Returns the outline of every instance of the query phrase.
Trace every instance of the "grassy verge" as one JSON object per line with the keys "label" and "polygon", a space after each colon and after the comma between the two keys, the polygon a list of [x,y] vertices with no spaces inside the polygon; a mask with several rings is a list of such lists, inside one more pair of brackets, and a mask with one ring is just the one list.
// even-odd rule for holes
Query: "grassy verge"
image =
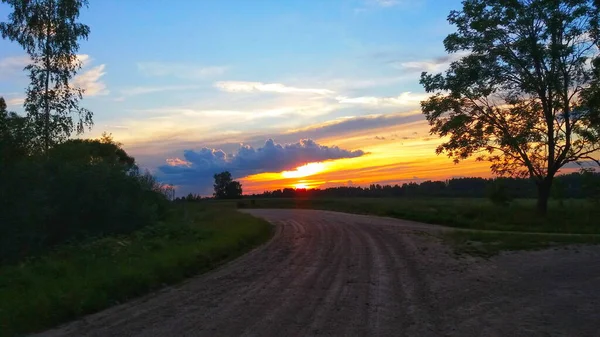
{"label": "grassy verge", "polygon": [[554,234],[535,233],[497,232],[471,231],[457,230],[444,234],[443,238],[446,242],[451,244],[457,254],[465,254],[487,258],[497,254],[503,251],[526,250],[537,250],[560,246],[578,244],[600,244],[600,235]]}
{"label": "grassy verge", "polygon": [[83,244],[64,246],[45,256],[16,265],[0,267],[0,336],[11,336],[45,329],[86,314],[91,313],[132,298],[207,270],[235,257],[264,242],[271,236],[271,226],[265,221],[230,210],[225,212],[217,207],[206,209],[205,205],[185,204],[178,206],[170,220],[166,223],[149,227],[126,236],[104,238]]}
{"label": "grassy verge", "polygon": [[552,200],[547,216],[540,216],[535,210],[535,200],[517,200],[505,207],[495,205],[486,199],[432,198],[350,198],[322,199],[318,198],[308,199],[266,199],[246,200],[239,206],[259,208],[289,208],[329,210],[359,214],[366,214],[391,217],[459,228],[460,230],[449,232],[443,236],[444,241],[451,244],[457,253],[488,257],[496,254],[501,251],[542,249],[555,246],[575,244],[600,244],[600,226],[597,221],[600,217],[600,208],[584,200],[566,200],[561,204]]}
{"label": "grassy verge", "polygon": [[555,202],[550,203],[548,214],[544,217],[537,214],[534,207],[536,200],[516,200],[511,205],[504,207],[495,205],[486,199],[434,198],[376,198],[296,199],[266,199],[244,200],[242,206],[254,208],[289,208],[329,210],[359,214],[367,214],[405,219],[460,228],[505,231],[557,233],[600,234],[600,226],[598,222],[600,215],[600,207],[583,200],[566,200],[562,206]]}

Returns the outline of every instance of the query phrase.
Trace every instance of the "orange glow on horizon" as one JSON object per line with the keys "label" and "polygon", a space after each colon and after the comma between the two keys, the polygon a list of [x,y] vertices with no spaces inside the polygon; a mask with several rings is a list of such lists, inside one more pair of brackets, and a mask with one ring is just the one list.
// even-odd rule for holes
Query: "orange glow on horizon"
{"label": "orange glow on horizon", "polygon": [[[385,127],[375,130],[367,130],[340,137],[332,137],[319,140],[321,144],[331,146],[335,145],[345,149],[362,149],[366,154],[359,157],[331,160],[306,164],[292,171],[265,173],[248,176],[241,179],[246,193],[260,193],[284,188],[313,189],[323,189],[336,186],[358,186],[367,187],[371,184],[391,185],[430,180],[444,180],[456,177],[492,177],[488,162],[477,162],[473,157],[456,165],[446,155],[436,155],[435,148],[445,140],[430,135],[427,121],[418,121],[405,124],[401,129],[396,126]],[[374,136],[380,136],[377,140]]]}
{"label": "orange glow on horizon", "polygon": [[327,166],[325,163],[317,162],[315,163],[309,163],[302,166],[298,167],[293,171],[284,171],[280,173],[283,178],[300,178],[309,176],[324,172]]}

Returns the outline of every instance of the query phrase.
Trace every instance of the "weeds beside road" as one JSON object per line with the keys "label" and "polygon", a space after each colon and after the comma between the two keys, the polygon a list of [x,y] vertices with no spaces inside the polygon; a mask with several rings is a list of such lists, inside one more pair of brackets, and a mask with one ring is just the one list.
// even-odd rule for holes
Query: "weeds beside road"
{"label": "weeds beside road", "polygon": [[134,232],[129,235],[105,237],[101,239],[59,247],[51,253],[16,265],[0,266],[0,336],[10,336],[41,330],[75,318],[119,303],[215,267],[235,257],[268,240],[272,231],[272,226],[263,220],[228,209],[224,211],[218,207],[205,208],[201,205],[190,203],[176,206],[169,221]]}

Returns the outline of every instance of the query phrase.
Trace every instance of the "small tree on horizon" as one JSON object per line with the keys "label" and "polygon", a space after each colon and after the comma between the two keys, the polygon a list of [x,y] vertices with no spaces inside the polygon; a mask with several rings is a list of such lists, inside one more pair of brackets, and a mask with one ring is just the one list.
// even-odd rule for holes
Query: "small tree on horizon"
{"label": "small tree on horizon", "polygon": [[214,192],[213,196],[217,199],[232,199],[241,198],[243,193],[242,189],[242,185],[237,181],[232,180],[231,172],[225,171],[214,175],[215,184],[214,182]]}
{"label": "small tree on horizon", "polygon": [[530,177],[536,184],[538,191],[537,209],[542,215],[546,213],[553,180],[558,171],[567,163],[593,159],[600,149],[600,141],[597,91],[593,90],[594,78],[598,79],[600,2],[588,0],[464,0],[462,11],[452,11],[447,19],[458,31],[449,35],[443,42],[448,53],[465,52],[467,55],[452,63],[446,73],[434,75],[423,72],[420,82],[427,92],[435,94],[420,105],[431,127],[431,133],[444,138],[444,142],[435,150],[438,154],[445,153],[457,162],[476,155],[477,160],[491,162],[491,171],[500,176]]}

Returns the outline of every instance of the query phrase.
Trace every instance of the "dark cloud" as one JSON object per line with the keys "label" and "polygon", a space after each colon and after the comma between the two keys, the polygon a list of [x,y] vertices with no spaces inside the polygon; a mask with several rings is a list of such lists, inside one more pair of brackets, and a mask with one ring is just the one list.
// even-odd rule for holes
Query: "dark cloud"
{"label": "dark cloud", "polygon": [[267,172],[280,172],[286,170],[291,170],[299,166],[309,163],[335,159],[359,157],[366,153],[361,150],[352,151],[343,149],[336,146],[323,146],[310,139],[304,139],[296,143],[286,144],[278,144],[269,138],[262,147],[255,148],[249,145],[239,146],[236,153],[230,154],[218,149],[203,148],[197,151],[186,149],[183,153],[184,159],[172,159],[168,160],[169,165],[163,165],[158,168],[159,172],[158,177],[164,182],[196,189],[196,193],[206,193],[210,191],[213,179],[213,174],[227,170],[237,179],[248,175]]}

